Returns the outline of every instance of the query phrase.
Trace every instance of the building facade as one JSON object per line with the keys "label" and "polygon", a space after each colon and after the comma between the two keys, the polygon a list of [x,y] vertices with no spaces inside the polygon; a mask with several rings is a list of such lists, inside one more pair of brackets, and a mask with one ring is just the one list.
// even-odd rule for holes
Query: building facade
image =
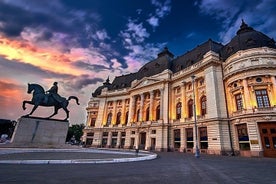
{"label": "building facade", "polygon": [[108,79],[92,93],[92,97],[88,103],[86,126],[84,130],[83,140],[87,146],[100,147],[107,147],[164,151],[195,152],[197,145],[201,153],[214,154],[239,154],[245,156],[261,156],[276,157],[276,46],[274,40],[248,26],[243,21],[234,38],[225,45],[209,40],[181,56],[176,57],[166,48],[158,54],[157,58],[147,63],[140,68],[138,72],[116,77],[112,83]]}

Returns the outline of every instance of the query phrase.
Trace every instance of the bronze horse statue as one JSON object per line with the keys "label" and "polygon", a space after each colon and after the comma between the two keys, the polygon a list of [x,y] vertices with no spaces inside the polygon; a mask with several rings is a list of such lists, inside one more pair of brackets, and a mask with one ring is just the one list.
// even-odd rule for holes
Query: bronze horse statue
{"label": "bronze horse statue", "polygon": [[28,88],[27,93],[30,94],[33,92],[33,96],[31,101],[23,101],[23,102],[22,106],[24,110],[26,109],[25,105],[26,103],[29,104],[34,105],[33,108],[30,113],[26,115],[27,117],[31,115],[36,110],[38,106],[43,106],[47,107],[54,106],[54,112],[51,116],[47,117],[50,118],[57,114],[59,109],[61,108],[65,111],[67,116],[66,117],[64,120],[67,120],[69,117],[69,111],[67,108],[68,104],[71,99],[75,99],[76,100],[76,104],[80,105],[79,102],[78,98],[75,96],[71,96],[67,99],[63,97],[61,97],[61,102],[59,102],[52,96],[51,95],[49,96],[47,101],[45,101],[46,95],[45,91],[42,86],[41,86],[38,84],[28,84]]}

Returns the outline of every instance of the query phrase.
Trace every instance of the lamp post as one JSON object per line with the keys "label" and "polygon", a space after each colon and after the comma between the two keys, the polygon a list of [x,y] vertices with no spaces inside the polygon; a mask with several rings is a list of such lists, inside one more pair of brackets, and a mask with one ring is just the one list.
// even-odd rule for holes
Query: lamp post
{"label": "lamp post", "polygon": [[192,80],[193,94],[193,109],[194,121],[195,137],[195,142],[196,148],[195,153],[195,157],[198,158],[200,157],[200,152],[198,146],[198,136],[197,125],[196,110],[195,95],[195,88],[194,84],[195,80],[195,76],[193,75],[191,76]]}

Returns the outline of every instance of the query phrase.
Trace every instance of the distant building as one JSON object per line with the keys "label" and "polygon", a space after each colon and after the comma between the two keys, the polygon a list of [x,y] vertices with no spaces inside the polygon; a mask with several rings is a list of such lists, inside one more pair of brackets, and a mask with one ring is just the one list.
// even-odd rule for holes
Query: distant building
{"label": "distant building", "polygon": [[[191,152],[195,152],[196,140],[198,140],[198,145],[201,153],[214,154],[239,154],[245,156],[263,156],[276,157],[276,48],[275,41],[264,34],[255,30],[242,21],[240,28],[234,38],[225,45],[209,40],[181,56],[175,58],[173,54],[166,48],[158,54],[157,58],[145,64],[138,72],[116,77],[111,84],[108,78],[105,83],[93,92],[87,108],[87,120],[83,138],[87,146],[100,147],[131,148],[137,148],[146,150]],[[194,116],[194,100],[196,109],[196,120]],[[197,130],[195,130],[195,121],[197,125]],[[195,76],[194,81],[190,76]]]}

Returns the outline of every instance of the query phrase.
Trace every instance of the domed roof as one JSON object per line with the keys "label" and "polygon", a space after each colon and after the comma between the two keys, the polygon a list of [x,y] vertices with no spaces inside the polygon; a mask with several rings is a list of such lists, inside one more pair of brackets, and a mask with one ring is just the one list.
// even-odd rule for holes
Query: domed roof
{"label": "domed roof", "polygon": [[242,23],[239,30],[237,31],[237,35],[227,44],[222,48],[221,55],[224,60],[228,59],[227,58],[235,53],[240,50],[244,50],[252,48],[265,47],[276,48],[275,41],[264,34],[255,30],[251,27],[249,27],[242,19]]}
{"label": "domed roof", "polygon": [[141,67],[137,73],[137,79],[139,80],[145,77],[149,77],[160,73],[167,69],[171,68],[170,67],[171,60],[173,59],[174,55],[169,51],[167,47],[165,47],[163,51],[160,52],[157,56],[157,58],[147,63],[143,66]]}
{"label": "domed roof", "polygon": [[104,82],[102,86],[100,86],[92,93],[92,97],[98,97],[96,96],[101,95],[102,89],[107,88],[105,87],[110,88],[111,85],[109,81],[110,81],[109,78],[110,77],[108,77],[105,82]]}

